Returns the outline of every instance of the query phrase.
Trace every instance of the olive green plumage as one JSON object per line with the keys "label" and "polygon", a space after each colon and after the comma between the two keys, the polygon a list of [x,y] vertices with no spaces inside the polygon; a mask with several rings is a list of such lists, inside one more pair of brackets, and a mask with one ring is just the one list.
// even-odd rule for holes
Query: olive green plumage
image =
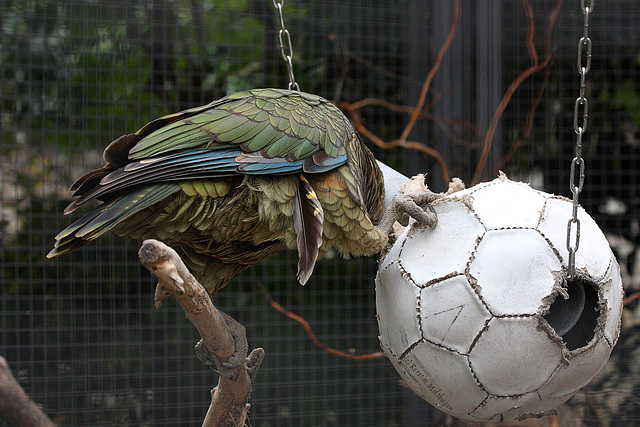
{"label": "olive green plumage", "polygon": [[135,133],[122,136],[110,144],[104,152],[105,166],[85,174],[71,188],[77,198],[64,212],[68,214],[91,199],[103,202],[57,235],[51,257],[76,249],[114,228],[117,234],[162,240],[177,249],[197,277],[212,295],[224,286],[234,275],[270,255],[286,248],[298,250],[298,279],[303,284],[308,280],[316,260],[333,247],[344,255],[364,256],[379,252],[387,242],[387,236],[375,226],[382,216],[384,195],[383,178],[374,158],[343,114],[327,100],[313,94],[277,89],[257,89],[237,93],[205,105],[162,117],[151,122]]}

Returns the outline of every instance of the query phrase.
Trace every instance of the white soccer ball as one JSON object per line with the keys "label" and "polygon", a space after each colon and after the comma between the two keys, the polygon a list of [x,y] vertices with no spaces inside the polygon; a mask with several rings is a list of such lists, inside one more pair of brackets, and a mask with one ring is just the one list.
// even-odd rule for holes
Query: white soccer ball
{"label": "white soccer ball", "polygon": [[619,335],[623,293],[619,267],[604,235],[590,216],[579,207],[580,233],[579,248],[576,254],[576,279],[567,283],[567,223],[572,213],[572,202],[565,198],[537,191],[525,184],[511,181],[502,175],[495,180],[446,196],[433,205],[439,222],[433,230],[414,224],[405,229],[381,263],[376,280],[376,299],[381,345],[389,359],[406,382],[417,394],[442,411],[465,420],[476,421],[506,421],[546,414],[567,400],[594,377],[607,361]]}

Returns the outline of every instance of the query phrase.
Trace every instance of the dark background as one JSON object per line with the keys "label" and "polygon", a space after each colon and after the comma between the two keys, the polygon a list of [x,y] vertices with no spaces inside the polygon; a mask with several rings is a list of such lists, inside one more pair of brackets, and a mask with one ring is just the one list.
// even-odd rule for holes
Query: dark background
{"label": "dark background", "polygon": [[[55,234],[71,221],[60,213],[69,200],[68,186],[87,169],[101,165],[102,148],[121,134],[134,131],[155,117],[204,103],[244,88],[287,86],[287,75],[277,44],[278,23],[271,0],[0,1],[0,354],[6,357],[22,386],[59,425],[200,425],[209,402],[209,390],[218,380],[194,358],[195,330],[172,300],[157,310],[153,307],[154,282],[137,261],[139,242],[110,235],[70,255],[46,261]],[[470,185],[490,123],[509,86],[531,66],[551,62],[519,83],[497,125],[489,157],[480,179],[492,179],[499,169],[544,191],[569,196],[569,171],[574,147],[573,108],[578,93],[577,48],[582,31],[582,14],[579,1],[463,1],[451,46],[446,50],[425,100],[424,114],[408,137],[438,151],[449,173]],[[374,296],[375,258],[344,261],[331,256],[319,263],[305,288],[295,282],[296,253],[286,253],[270,259],[238,276],[215,300],[218,305],[246,326],[251,347],[264,347],[267,356],[257,378],[250,417],[251,426],[350,425],[374,426],[431,425],[443,416],[405,389],[387,359],[359,363],[332,356],[315,347],[298,325],[271,308],[259,290],[262,285],[282,305],[307,319],[321,340],[338,349],[360,353],[379,351]],[[453,25],[455,1],[330,1],[286,0],[283,9],[293,42],[295,75],[302,89],[349,105],[370,97],[400,106],[415,106],[423,83]],[[581,203],[606,232],[619,259],[627,295],[640,289],[640,274],[636,251],[640,234],[638,179],[640,136],[640,3],[636,0],[596,1],[589,34],[593,40],[593,65],[586,82],[590,117],[585,139],[586,181]],[[625,307],[622,335],[608,365],[593,383],[568,402],[574,418],[588,425],[638,425],[640,415],[639,305],[633,301]],[[379,158],[407,175],[428,171],[431,188],[443,191],[442,168],[427,154],[405,148],[382,149],[367,141]],[[375,104],[357,110],[365,126],[384,141],[397,139],[410,119],[407,113]],[[537,55],[526,48],[530,36]]]}

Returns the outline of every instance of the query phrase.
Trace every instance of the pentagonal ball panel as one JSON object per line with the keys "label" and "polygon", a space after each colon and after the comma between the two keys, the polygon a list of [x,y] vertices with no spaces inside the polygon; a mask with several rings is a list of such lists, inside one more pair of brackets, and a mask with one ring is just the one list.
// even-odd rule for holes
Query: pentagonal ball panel
{"label": "pentagonal ball panel", "polygon": [[560,261],[542,236],[533,229],[506,229],[487,232],[480,243],[470,264],[469,273],[476,280],[482,296],[493,315],[513,315],[536,314],[543,298],[551,294],[555,283],[553,271],[561,271]]}
{"label": "pentagonal ball panel", "polygon": [[[424,399],[439,409],[449,413],[453,411],[457,417],[469,420],[474,418],[465,415],[474,410],[488,395],[475,383],[471,374],[467,358],[457,353],[452,352],[427,342],[421,342],[410,351],[402,360],[403,377],[410,387]],[[464,393],[459,392],[464,389]]]}
{"label": "pentagonal ball panel", "polygon": [[421,323],[424,339],[464,354],[467,353],[473,341],[491,315],[475,293],[464,275],[459,275],[425,287],[421,292]]}
{"label": "pentagonal ball panel", "polygon": [[485,186],[472,193],[473,200],[472,207],[476,214],[487,230],[510,227],[525,227],[534,228],[538,225],[545,203],[545,196],[525,184],[497,179],[491,184]]}

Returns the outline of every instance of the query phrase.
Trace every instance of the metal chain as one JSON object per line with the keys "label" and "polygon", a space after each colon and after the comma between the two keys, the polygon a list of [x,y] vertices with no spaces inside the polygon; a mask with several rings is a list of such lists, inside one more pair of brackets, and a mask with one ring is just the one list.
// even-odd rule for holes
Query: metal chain
{"label": "metal chain", "polygon": [[[585,94],[586,78],[591,66],[592,44],[588,34],[590,14],[593,10],[593,0],[588,1],[581,0],[581,6],[584,17],[583,34],[578,43],[578,55],[577,66],[580,77],[580,92],[574,106],[574,132],[576,133],[575,156],[572,161],[570,175],[570,188],[573,195],[573,204],[572,217],[568,220],[566,245],[569,253],[568,266],[568,280],[573,280],[575,276],[575,258],[580,242],[580,221],[578,217],[578,205],[579,195],[583,189],[585,174],[585,165],[582,155],[582,149],[583,137],[587,129],[588,117],[588,101]],[[576,186],[576,174],[578,174],[578,183]]]}
{"label": "metal chain", "polygon": [[293,57],[293,52],[291,39],[289,31],[285,27],[282,9],[285,0],[273,0],[273,4],[278,13],[280,24],[280,29],[278,34],[281,54],[286,65],[289,78],[288,89],[299,91],[300,89],[298,84],[295,80],[292,61]]}

